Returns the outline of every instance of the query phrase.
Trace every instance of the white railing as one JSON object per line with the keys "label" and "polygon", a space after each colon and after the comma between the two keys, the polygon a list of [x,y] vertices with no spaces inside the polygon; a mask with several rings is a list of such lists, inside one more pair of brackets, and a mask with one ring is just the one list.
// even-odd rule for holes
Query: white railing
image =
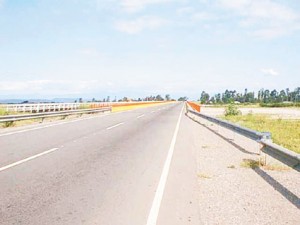
{"label": "white railing", "polygon": [[104,103],[100,102],[102,103],[46,103],[26,104],[10,104],[0,105],[6,112],[21,112],[25,113],[27,112],[31,113],[44,112],[61,111],[70,110],[74,110],[90,108],[100,108],[110,106],[110,103]]}

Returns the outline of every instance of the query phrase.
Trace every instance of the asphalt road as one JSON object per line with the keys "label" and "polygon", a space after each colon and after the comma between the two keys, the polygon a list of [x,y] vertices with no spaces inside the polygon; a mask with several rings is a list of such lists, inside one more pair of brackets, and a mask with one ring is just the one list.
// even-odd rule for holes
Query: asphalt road
{"label": "asphalt road", "polygon": [[75,121],[70,121],[11,130],[0,133],[0,224],[40,224],[44,225],[67,224],[139,225],[153,225],[200,224],[197,185],[197,167],[195,146],[189,140],[189,124],[183,121],[189,119],[184,116],[183,103],[170,104],[118,113],[102,115]]}

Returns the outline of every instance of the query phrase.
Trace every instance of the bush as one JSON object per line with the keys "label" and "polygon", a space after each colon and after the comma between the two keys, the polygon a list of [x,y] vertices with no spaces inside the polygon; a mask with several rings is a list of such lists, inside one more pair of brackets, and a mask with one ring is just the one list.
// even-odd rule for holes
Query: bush
{"label": "bush", "polygon": [[224,114],[226,115],[224,116],[234,116],[241,115],[241,111],[237,109],[239,108],[237,106],[233,104],[229,104],[225,110]]}
{"label": "bush", "polygon": [[15,125],[14,121],[9,121],[11,122],[4,122],[3,127],[6,128],[11,127]]}

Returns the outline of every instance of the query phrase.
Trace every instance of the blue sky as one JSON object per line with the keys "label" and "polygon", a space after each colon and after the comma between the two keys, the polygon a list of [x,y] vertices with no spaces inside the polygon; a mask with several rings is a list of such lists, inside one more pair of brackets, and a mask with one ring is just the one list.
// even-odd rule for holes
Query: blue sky
{"label": "blue sky", "polygon": [[300,0],[89,0],[0,0],[0,98],[44,98],[67,97],[102,98],[108,96],[120,98],[125,96],[134,97],[161,94],[169,94],[173,97],[188,96],[192,99],[199,98],[202,89],[212,94],[228,89],[243,91],[245,87],[252,91],[262,88],[276,89],[295,88],[300,85]]}

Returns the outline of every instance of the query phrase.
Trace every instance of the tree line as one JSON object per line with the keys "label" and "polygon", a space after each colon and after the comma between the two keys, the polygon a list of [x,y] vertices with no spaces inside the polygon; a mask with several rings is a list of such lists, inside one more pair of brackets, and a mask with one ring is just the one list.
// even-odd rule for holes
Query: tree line
{"label": "tree line", "polygon": [[[159,95],[152,95],[141,98],[133,98],[125,97],[118,99],[117,99],[116,95],[114,99],[111,99],[110,96],[105,97],[107,98],[100,99],[92,98],[91,102],[121,102],[138,101],[176,101],[175,99],[171,98],[170,94],[166,94],[163,98],[162,95],[158,94]],[[186,101],[188,98],[184,96],[185,97],[182,97],[178,98],[178,101]],[[74,101],[77,102],[81,103],[83,102],[83,98],[80,98],[77,100]]]}
{"label": "tree line", "polygon": [[290,102],[291,103],[300,103],[300,87],[297,87],[292,91],[288,88],[278,91],[275,89],[270,91],[269,89],[260,89],[256,94],[254,91],[250,91],[246,88],[244,92],[240,93],[235,90],[225,90],[225,92],[216,94],[211,96],[206,92],[202,91],[199,101],[203,104],[226,104],[234,102],[239,103],[259,103],[263,104],[278,103]]}

